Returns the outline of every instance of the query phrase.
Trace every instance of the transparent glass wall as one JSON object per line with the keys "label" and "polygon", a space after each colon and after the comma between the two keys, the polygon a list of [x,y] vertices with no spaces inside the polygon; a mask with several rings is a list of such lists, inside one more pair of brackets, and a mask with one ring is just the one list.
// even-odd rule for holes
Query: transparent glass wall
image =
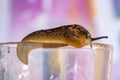
{"label": "transparent glass wall", "polygon": [[17,53],[16,49],[17,47],[17,43],[1,43],[0,46],[0,80],[111,80],[111,73],[112,55],[112,46],[104,44],[93,44],[93,46],[91,49],[88,45],[88,47],[80,48],[75,48],[68,46],[56,48],[44,48],[43,49],[42,44],[33,44],[28,46],[35,47],[35,48],[30,51],[28,57],[28,63],[27,65],[20,61],[18,57],[17,58]]}

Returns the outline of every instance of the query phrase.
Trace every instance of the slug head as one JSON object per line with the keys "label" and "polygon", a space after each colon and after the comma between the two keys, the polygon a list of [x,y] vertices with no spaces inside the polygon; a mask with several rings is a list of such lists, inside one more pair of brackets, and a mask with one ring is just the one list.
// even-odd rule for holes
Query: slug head
{"label": "slug head", "polygon": [[67,28],[69,28],[67,32],[67,37],[66,37],[68,45],[69,43],[70,45],[75,47],[80,48],[87,45],[91,44],[91,34],[83,27],[79,25],[72,25]]}
{"label": "slug head", "polygon": [[69,38],[68,37],[69,41],[68,40],[66,41],[71,42],[69,44],[75,47],[79,48],[83,47],[87,45],[90,45],[92,48],[92,41],[93,41],[104,38],[109,38],[106,36],[99,37],[95,38],[92,38],[90,33],[87,31],[89,30],[87,30],[83,27],[79,25],[71,25],[73,26],[69,26],[69,32],[68,30],[69,34],[68,32]]}

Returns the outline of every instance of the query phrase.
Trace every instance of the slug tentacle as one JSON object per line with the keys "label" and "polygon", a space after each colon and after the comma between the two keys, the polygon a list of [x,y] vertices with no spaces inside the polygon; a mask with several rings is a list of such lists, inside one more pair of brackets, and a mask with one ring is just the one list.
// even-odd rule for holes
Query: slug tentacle
{"label": "slug tentacle", "polygon": [[100,36],[102,37],[91,38],[92,41],[98,40],[99,39],[108,38],[108,36]]}

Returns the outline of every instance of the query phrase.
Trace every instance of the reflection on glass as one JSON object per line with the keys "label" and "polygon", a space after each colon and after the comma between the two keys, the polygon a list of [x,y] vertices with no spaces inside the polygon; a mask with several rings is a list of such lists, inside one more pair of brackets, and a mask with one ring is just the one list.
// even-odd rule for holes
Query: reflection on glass
{"label": "reflection on glass", "polygon": [[[28,46],[34,47],[36,48],[32,50],[31,50],[28,56],[28,65],[23,64],[18,58],[17,56],[16,49],[17,43],[13,43],[6,44],[8,43],[2,43],[4,44],[0,44],[0,80],[110,80],[111,78],[111,70],[112,52],[112,46],[103,44],[93,44],[93,48],[88,47],[80,48],[75,48],[68,46],[57,48],[44,48],[43,49],[42,44],[37,44],[31,45]],[[36,46],[40,45],[37,48]]]}

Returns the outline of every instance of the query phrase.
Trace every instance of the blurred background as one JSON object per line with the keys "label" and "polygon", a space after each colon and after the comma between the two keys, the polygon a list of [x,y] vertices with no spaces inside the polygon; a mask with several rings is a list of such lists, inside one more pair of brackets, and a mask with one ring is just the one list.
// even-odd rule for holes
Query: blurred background
{"label": "blurred background", "polygon": [[77,24],[82,25],[88,30],[89,30],[93,37],[101,36],[106,35],[109,37],[107,40],[99,40],[98,42],[109,44],[113,45],[114,48],[113,53],[113,59],[112,76],[112,80],[120,80],[120,69],[119,71],[120,65],[120,53],[119,55],[120,49],[120,4],[120,0],[0,0],[0,42],[14,42],[19,41],[28,34],[34,31],[42,29],[51,28],[63,25],[72,24]]}

